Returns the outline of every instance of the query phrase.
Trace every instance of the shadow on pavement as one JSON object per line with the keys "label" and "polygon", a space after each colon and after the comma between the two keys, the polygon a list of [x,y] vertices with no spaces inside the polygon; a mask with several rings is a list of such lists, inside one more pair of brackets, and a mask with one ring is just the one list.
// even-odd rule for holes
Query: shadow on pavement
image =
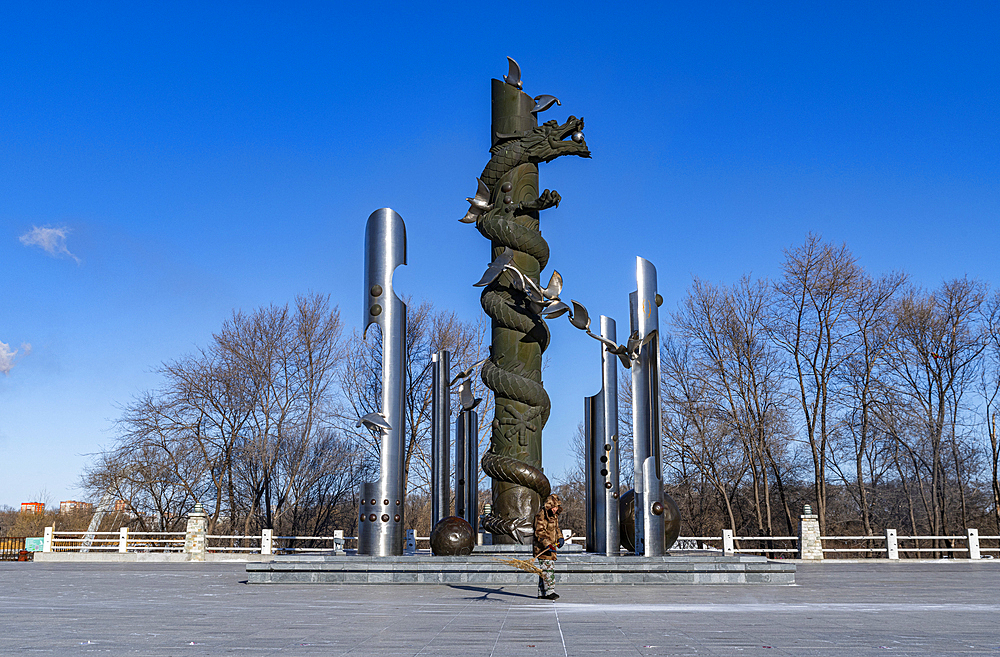
{"label": "shadow on pavement", "polygon": [[479,599],[487,599],[489,595],[493,594],[517,597],[523,597],[531,599],[536,599],[536,596],[527,594],[504,591],[502,587],[496,589],[482,588],[484,587],[464,586],[450,585],[449,588],[468,591],[479,592],[483,593],[484,595],[475,597]]}

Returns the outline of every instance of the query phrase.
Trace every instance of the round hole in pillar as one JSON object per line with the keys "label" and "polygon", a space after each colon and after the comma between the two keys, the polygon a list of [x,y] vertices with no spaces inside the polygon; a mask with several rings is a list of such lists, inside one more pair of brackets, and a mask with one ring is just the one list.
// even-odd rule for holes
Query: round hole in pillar
{"label": "round hole in pillar", "polygon": [[608,470],[606,469],[601,469],[600,473],[602,477],[603,476],[607,476],[608,474]]}
{"label": "round hole in pillar", "polygon": [[600,458],[601,463],[606,463],[608,462],[608,458],[606,455],[602,455]]}
{"label": "round hole in pillar", "polygon": [[373,506],[377,504],[377,500],[376,499],[372,499],[371,501],[371,505],[373,505]]}
{"label": "round hole in pillar", "polygon": [[397,513],[394,517],[394,521],[396,522],[400,522],[401,518],[402,517],[398,514]]}
{"label": "round hole in pillar", "polygon": [[376,521],[377,517],[375,513],[369,515],[369,521],[373,522]]}
{"label": "round hole in pillar", "polygon": [[380,297],[383,291],[382,287],[377,284],[371,287],[371,295],[375,297]]}
{"label": "round hole in pillar", "polygon": [[360,516],[360,521],[363,522],[365,521],[365,515],[363,512]]}
{"label": "round hole in pillar", "polygon": [[401,501],[397,499],[395,502],[396,506],[399,506],[401,503]]}
{"label": "round hole in pillar", "polygon": [[612,487],[612,486],[611,482],[605,482],[605,488],[607,489],[611,489]]}
{"label": "round hole in pillar", "polygon": [[604,448],[606,452],[607,451],[611,451],[612,450],[612,446],[609,444],[605,444]]}
{"label": "round hole in pillar", "polygon": [[370,309],[370,314],[373,316],[378,316],[382,311],[382,307],[378,304],[373,304]]}
{"label": "round hole in pillar", "polygon": [[389,500],[387,499],[386,498],[383,502],[384,505],[387,506],[389,505]]}
{"label": "round hole in pillar", "polygon": [[380,519],[384,522],[388,522],[390,518],[391,517],[387,514],[383,514]]}

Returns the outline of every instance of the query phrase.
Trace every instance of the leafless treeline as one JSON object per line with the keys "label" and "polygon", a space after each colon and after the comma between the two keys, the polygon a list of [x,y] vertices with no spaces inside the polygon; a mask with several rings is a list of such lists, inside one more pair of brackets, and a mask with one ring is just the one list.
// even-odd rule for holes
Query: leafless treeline
{"label": "leafless treeline", "polygon": [[[682,510],[685,535],[717,535],[723,527],[744,535],[793,535],[804,503],[812,504],[825,534],[874,534],[889,526],[914,534],[956,534],[968,527],[1000,527],[998,404],[1000,400],[1000,294],[966,278],[947,281],[931,291],[914,287],[901,272],[876,276],[865,271],[847,249],[812,236],[786,252],[778,281],[744,278],[729,287],[696,279],[673,315],[661,309],[662,430],[666,481]],[[129,503],[134,525],[150,529],[176,529],[197,500],[207,507],[214,531],[253,534],[268,526],[283,534],[322,535],[335,528],[354,532],[358,484],[376,474],[378,441],[354,421],[379,406],[381,345],[377,336],[344,335],[339,315],[326,296],[309,295],[291,304],[234,314],[204,349],[159,368],[164,384],[123,407],[115,443],[94,459],[83,480],[97,501],[106,491]],[[487,353],[487,325],[465,323],[427,303],[411,304],[408,314],[406,405],[407,525],[429,532],[430,353],[450,349],[453,372],[465,369]],[[623,484],[630,479],[628,372],[620,386]],[[485,446],[492,412],[489,391],[474,377],[480,408],[480,452]],[[572,472],[559,490],[570,499],[583,493]]]}
{"label": "leafless treeline", "polygon": [[[375,409],[380,399],[380,341],[377,336],[344,335],[339,313],[324,295],[301,296],[290,306],[272,306],[233,315],[205,348],[158,368],[164,382],[159,389],[144,393],[123,408],[114,445],[98,455],[83,476],[83,484],[98,500],[110,490],[113,498],[126,501],[134,524],[141,529],[176,530],[197,501],[202,503],[210,515],[211,531],[248,535],[269,527],[284,535],[325,535],[335,528],[354,530],[358,483],[376,474],[379,443],[365,430],[354,427],[357,417]],[[455,371],[476,362],[486,348],[482,327],[466,324],[426,303],[409,308],[407,327],[407,465],[411,492],[425,489],[429,471],[430,369],[426,367],[432,351],[450,348]],[[411,505],[411,519],[426,512]]]}
{"label": "leafless treeline", "polygon": [[786,251],[778,281],[743,279],[729,287],[696,280],[667,324],[662,353],[663,438],[669,482],[686,520],[685,532],[717,534],[724,526],[744,535],[792,535],[803,503],[811,503],[825,533],[873,534],[888,526],[916,534],[956,534],[968,527],[998,527],[998,448],[996,420],[1000,366],[1000,296],[981,283],[962,277],[928,291],[911,286],[903,274],[870,275],[847,250],[810,235],[802,245]]}

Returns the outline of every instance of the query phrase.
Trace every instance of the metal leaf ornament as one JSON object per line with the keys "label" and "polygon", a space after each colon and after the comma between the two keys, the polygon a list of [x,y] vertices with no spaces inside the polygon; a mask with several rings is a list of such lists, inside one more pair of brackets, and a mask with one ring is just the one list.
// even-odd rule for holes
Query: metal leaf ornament
{"label": "metal leaf ornament", "polygon": [[543,314],[546,319],[554,319],[570,311],[570,307],[565,303],[560,300],[557,300],[544,310]]}
{"label": "metal leaf ornament", "polygon": [[374,412],[361,417],[356,424],[356,427],[361,427],[362,425],[372,431],[386,430],[387,431],[391,430],[391,427],[382,413]]}
{"label": "metal leaf ornament", "polygon": [[540,290],[545,298],[551,300],[558,300],[562,290],[563,284],[563,280],[561,275],[559,272],[554,270],[550,278],[548,285],[544,289]]}
{"label": "metal leaf ornament", "polygon": [[531,111],[532,114],[542,112],[550,108],[554,105],[561,105],[559,99],[554,96],[547,94],[544,94],[534,97],[535,105]]}
{"label": "metal leaf ornament", "polygon": [[473,197],[467,197],[466,199],[470,204],[470,208],[464,217],[458,221],[465,223],[475,223],[483,212],[487,212],[493,208],[493,204],[489,203],[490,193],[489,189],[482,180],[477,178],[478,185],[477,194]]}
{"label": "metal leaf ornament", "polygon": [[584,306],[575,300],[571,300],[573,311],[569,320],[571,324],[577,328],[585,331],[589,330],[591,320],[588,312]]}
{"label": "metal leaf ornament", "polygon": [[483,287],[487,286],[496,280],[499,276],[512,261],[514,254],[512,250],[508,247],[488,267],[480,281],[474,284],[474,287]]}
{"label": "metal leaf ornament", "polygon": [[475,398],[472,392],[471,385],[471,380],[467,379],[460,384],[459,393],[460,402],[462,410],[466,411],[474,409],[483,400],[480,398]]}

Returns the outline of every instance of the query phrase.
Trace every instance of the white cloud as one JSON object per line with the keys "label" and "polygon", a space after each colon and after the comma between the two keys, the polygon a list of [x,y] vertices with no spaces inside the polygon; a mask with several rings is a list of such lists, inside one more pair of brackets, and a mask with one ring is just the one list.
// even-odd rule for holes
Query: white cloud
{"label": "white cloud", "polygon": [[[0,342],[0,372],[8,376],[10,371],[20,359],[29,354],[31,350],[31,345],[27,343],[22,343],[20,350],[11,351],[8,344]],[[20,358],[16,358],[19,351],[24,351]]]}
{"label": "white cloud", "polygon": [[67,249],[66,236],[71,230],[67,227],[40,227],[36,226],[19,238],[22,243],[27,246],[38,246],[54,257],[65,255],[73,259],[77,264],[81,264],[81,260]]}

